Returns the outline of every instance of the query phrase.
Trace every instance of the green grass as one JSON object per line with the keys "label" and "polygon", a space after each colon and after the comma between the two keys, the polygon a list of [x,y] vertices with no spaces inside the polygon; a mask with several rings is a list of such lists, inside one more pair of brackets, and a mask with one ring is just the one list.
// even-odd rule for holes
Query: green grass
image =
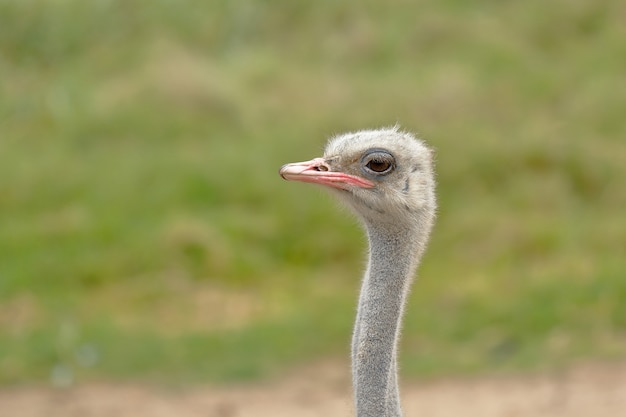
{"label": "green grass", "polygon": [[408,307],[402,350],[403,372],[408,376],[539,369],[560,366],[581,360],[626,357],[626,121],[624,2],[441,2],[294,2],[0,1],[0,384],[53,380],[59,367],[71,370],[75,379],[122,378],[168,381],[231,381],[266,377],[307,361],[346,356],[365,242],[356,222],[320,191],[311,186],[281,182],[276,170],[283,163],[318,156],[327,137],[342,131],[399,124],[422,135],[437,151],[439,218]]}

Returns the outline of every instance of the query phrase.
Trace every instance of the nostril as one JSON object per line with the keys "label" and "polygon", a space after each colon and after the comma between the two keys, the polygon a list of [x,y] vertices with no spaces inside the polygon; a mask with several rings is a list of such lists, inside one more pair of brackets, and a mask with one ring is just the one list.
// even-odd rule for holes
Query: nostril
{"label": "nostril", "polygon": [[331,171],[330,167],[323,158],[316,158],[308,162],[308,169],[311,170],[320,172],[324,172]]}

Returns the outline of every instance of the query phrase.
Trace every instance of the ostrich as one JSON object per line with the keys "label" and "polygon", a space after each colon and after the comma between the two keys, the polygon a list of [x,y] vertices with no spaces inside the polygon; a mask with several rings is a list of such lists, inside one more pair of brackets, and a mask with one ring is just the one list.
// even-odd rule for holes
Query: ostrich
{"label": "ostrich", "polygon": [[330,187],[362,220],[369,242],[369,257],[360,293],[352,340],[351,359],[357,417],[398,417],[402,415],[398,391],[397,368],[397,353],[402,315],[408,291],[420,258],[425,248],[434,220],[436,207],[434,179],[431,150],[421,141],[396,128],[363,131],[341,135],[330,140],[325,149],[324,156],[310,161],[287,164],[281,167],[280,174],[285,180],[315,183]]}

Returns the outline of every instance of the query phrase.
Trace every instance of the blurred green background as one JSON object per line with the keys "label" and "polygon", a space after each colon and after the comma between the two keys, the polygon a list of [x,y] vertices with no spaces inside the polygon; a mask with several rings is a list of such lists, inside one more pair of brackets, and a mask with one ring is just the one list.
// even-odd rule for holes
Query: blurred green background
{"label": "blurred green background", "polygon": [[620,0],[594,1],[322,1],[0,0],[0,384],[49,381],[57,385],[103,378],[180,382],[223,382],[264,378],[308,362],[330,358],[346,359],[366,243],[357,223],[316,186],[283,182],[277,174],[280,164],[319,156],[328,137],[336,133],[397,124],[424,137],[437,151],[439,217],[408,306],[401,356],[403,375],[412,377],[479,372],[511,372],[559,367],[581,360],[626,358],[626,3]]}

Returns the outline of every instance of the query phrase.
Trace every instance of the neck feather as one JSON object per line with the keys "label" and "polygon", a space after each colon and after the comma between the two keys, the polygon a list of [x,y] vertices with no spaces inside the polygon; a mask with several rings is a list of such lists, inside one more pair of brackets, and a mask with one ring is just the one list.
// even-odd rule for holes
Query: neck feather
{"label": "neck feather", "polygon": [[367,230],[370,248],[368,266],[362,285],[352,343],[353,378],[355,388],[357,417],[397,417],[401,415],[398,393],[397,374],[397,346],[405,301],[428,231],[418,230],[388,224],[384,226],[367,224]]}

